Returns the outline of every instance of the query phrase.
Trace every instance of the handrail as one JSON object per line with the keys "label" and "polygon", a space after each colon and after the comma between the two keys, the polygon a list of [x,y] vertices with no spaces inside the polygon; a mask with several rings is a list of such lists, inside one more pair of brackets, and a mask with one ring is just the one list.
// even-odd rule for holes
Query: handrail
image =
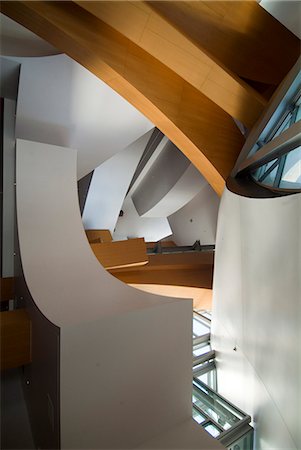
{"label": "handrail", "polygon": [[199,240],[197,240],[193,245],[189,246],[183,246],[165,247],[161,244],[163,243],[159,241],[154,248],[148,248],[147,251],[148,254],[156,254],[160,253],[161,254],[175,253],[194,252],[209,251],[213,251],[215,250],[215,246],[216,245],[212,244],[201,245]]}

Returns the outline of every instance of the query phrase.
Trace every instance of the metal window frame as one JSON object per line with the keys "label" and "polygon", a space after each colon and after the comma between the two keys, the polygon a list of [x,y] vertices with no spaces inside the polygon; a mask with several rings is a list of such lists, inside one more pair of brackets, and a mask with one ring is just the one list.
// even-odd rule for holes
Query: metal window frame
{"label": "metal window frame", "polygon": [[241,164],[239,169],[238,174],[241,174],[252,171],[271,161],[284,155],[293,150],[300,145],[301,141],[301,120],[292,125],[280,135],[262,147],[254,154],[248,158]]}
{"label": "metal window frame", "polygon": [[213,350],[211,350],[199,356],[193,358],[193,367],[197,365],[202,364],[215,358],[215,351]]}
{"label": "metal window frame", "polygon": [[199,311],[194,310],[193,312],[193,316],[198,320],[198,319],[205,325],[209,327],[211,326],[211,319],[210,319],[205,316]]}
{"label": "metal window frame", "polygon": [[277,158],[275,162],[258,178],[258,182],[261,183],[265,180],[268,175],[276,168],[279,163],[279,158]]}
{"label": "metal window frame", "polygon": [[194,338],[193,339],[193,346],[204,342],[210,342],[210,333],[211,332],[207,333],[201,336],[197,336]]}
{"label": "metal window frame", "polygon": [[300,72],[301,56],[299,58],[279,87],[273,96],[267,108],[255,127],[251,131],[242,149],[235,165],[231,173],[231,177],[236,177],[243,169],[241,165],[258,151],[258,143],[260,139],[263,145],[271,133],[274,128],[275,130],[275,124],[281,122],[284,115],[286,115],[290,107],[294,101],[297,103],[299,102],[298,95],[301,89],[301,70]]}
{"label": "metal window frame", "polygon": [[[199,380],[193,379],[193,386],[196,390],[200,389],[197,384],[201,385],[203,388],[208,390],[219,397],[223,401],[239,413],[243,417],[238,422],[233,425],[227,430],[222,429],[221,433],[216,439],[221,441],[225,445],[230,445],[234,440],[239,438],[243,436],[247,432],[253,428],[249,425],[251,421],[251,417],[235,406],[221,395],[217,393],[212,389]],[[193,404],[193,408],[195,408],[200,414],[209,419],[199,424],[203,427],[209,421],[213,423],[219,429],[221,429],[221,425],[220,425],[213,419],[199,408],[197,405]]]}

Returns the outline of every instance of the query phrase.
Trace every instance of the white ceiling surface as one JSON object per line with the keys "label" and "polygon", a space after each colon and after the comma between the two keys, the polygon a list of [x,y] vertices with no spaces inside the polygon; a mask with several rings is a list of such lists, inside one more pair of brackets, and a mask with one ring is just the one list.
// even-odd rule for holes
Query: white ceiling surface
{"label": "white ceiling surface", "polygon": [[78,150],[78,180],[97,167],[103,162],[127,146],[152,128],[153,124],[131,105],[99,79],[77,63],[65,55],[57,55],[43,58],[14,58],[22,63],[18,99],[16,130],[16,137],[56,145],[74,148]]}
{"label": "white ceiling surface", "polygon": [[301,448],[300,407],[300,312],[301,287],[300,283],[301,263],[301,194],[269,199],[252,199],[240,197],[226,190],[222,198],[219,212],[215,259],[212,330],[212,344],[217,352],[217,367],[219,392],[253,417],[255,428],[255,449],[260,450],[295,450]]}
{"label": "white ceiling surface", "polygon": [[3,14],[0,14],[0,40],[1,38],[0,54],[4,56],[25,56],[29,57],[36,56],[44,56],[58,54],[58,50],[47,42],[13,20]]}
{"label": "white ceiling surface", "polygon": [[83,221],[85,229],[108,229],[113,233],[127,190],[143,152],[151,135],[154,130],[150,130],[125,149],[116,154],[95,169],[88,192],[83,215]]}
{"label": "white ceiling surface", "polygon": [[300,0],[288,1],[290,0],[261,0],[260,5],[265,9],[280,22],[294,34],[301,39],[301,4]]}

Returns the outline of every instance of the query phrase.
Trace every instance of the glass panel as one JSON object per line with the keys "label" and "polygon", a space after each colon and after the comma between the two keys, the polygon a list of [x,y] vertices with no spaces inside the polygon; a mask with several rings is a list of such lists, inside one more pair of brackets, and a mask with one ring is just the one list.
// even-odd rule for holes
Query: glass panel
{"label": "glass panel", "polygon": [[279,127],[278,126],[269,138],[268,138],[266,142],[268,142],[272,140],[276,137],[283,133],[283,131],[284,131],[289,128],[292,116],[292,112],[289,112],[282,123],[281,123]]}
{"label": "glass panel", "polygon": [[275,184],[274,183],[278,168],[278,165],[276,165],[276,167],[266,176],[262,182],[264,184],[271,185]]}
{"label": "glass panel", "polygon": [[212,313],[209,311],[200,311],[201,314],[211,320],[212,317]]}
{"label": "glass panel", "polygon": [[290,152],[286,155],[286,159],[280,184],[280,187],[285,188],[289,188],[296,189],[301,188],[301,146],[300,146]]}
{"label": "glass panel", "polygon": [[295,122],[299,122],[297,121],[301,120],[301,107],[299,104],[296,116],[296,118]]}
{"label": "glass panel", "polygon": [[194,336],[198,336],[198,337],[208,333],[210,331],[210,327],[202,322],[201,319],[200,319],[195,316],[193,318],[193,332]]}
{"label": "glass panel", "polygon": [[230,404],[224,400],[217,394],[213,392],[204,386],[200,384],[200,388],[194,386],[193,393],[193,403],[202,411],[208,416],[212,418],[215,422],[221,425],[224,430],[228,430],[232,426],[240,421],[244,416],[238,411]]}
{"label": "glass panel", "polygon": [[276,158],[256,170],[253,175],[256,180],[263,184],[272,185],[273,185],[277,173],[278,167],[278,163],[275,167],[270,173],[267,173],[268,171],[278,159],[279,158]]}
{"label": "glass panel", "polygon": [[204,354],[205,353],[210,351],[211,350],[211,346],[209,345],[204,345],[200,344],[193,347],[193,355],[195,356],[199,356]]}
{"label": "glass panel", "polygon": [[215,438],[219,436],[220,434],[220,430],[212,423],[208,423],[208,424],[204,426],[204,429]]}
{"label": "glass panel", "polygon": [[194,408],[193,409],[192,414],[193,418],[196,422],[200,424],[204,422],[207,419],[202,415]]}
{"label": "glass panel", "polygon": [[209,377],[209,373],[207,373],[197,376],[196,377],[197,379],[201,381],[207,385],[209,385],[209,387],[211,387],[208,382]]}
{"label": "glass panel", "polygon": [[201,381],[215,391],[216,391],[217,387],[217,383],[216,370],[215,368],[211,368],[208,372],[199,374],[194,374],[194,378],[195,378]]}

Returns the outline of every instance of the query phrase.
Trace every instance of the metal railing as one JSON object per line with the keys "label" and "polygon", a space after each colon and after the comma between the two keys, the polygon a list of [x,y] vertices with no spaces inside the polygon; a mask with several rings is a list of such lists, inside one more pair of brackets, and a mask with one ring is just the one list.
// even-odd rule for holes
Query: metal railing
{"label": "metal railing", "polygon": [[160,241],[152,248],[148,248],[147,250],[147,254],[166,254],[177,253],[194,252],[213,251],[215,250],[215,246],[214,244],[210,245],[201,245],[200,241],[198,239],[193,245],[189,246],[182,246],[164,247],[164,242]]}

